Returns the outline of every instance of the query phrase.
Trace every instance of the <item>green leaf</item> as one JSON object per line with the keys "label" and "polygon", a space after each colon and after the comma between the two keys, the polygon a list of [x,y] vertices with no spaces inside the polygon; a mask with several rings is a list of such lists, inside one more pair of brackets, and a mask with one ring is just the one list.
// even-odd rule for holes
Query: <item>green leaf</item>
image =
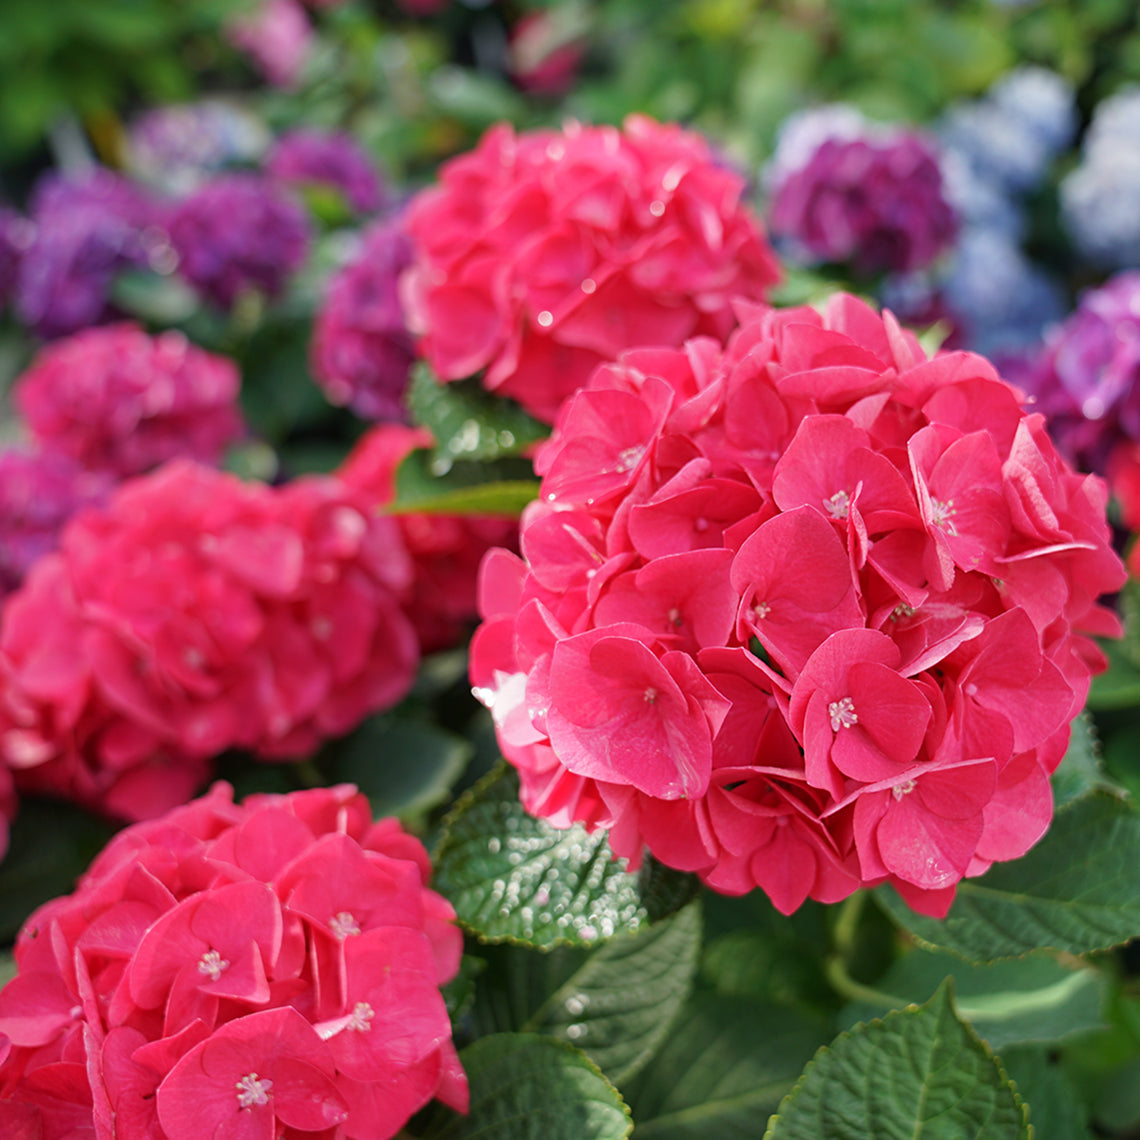
{"label": "green leaf", "polygon": [[1038,1140],[1091,1140],[1087,1114],[1063,1069],[1051,1061],[1047,1049],[1039,1046],[1019,1046],[1001,1050],[1000,1062],[1028,1107],[1030,1123]]}
{"label": "green leaf", "polygon": [[873,987],[884,995],[884,1002],[859,1001],[851,1003],[840,1013],[844,1024],[870,1019],[907,1004],[925,999],[948,977],[953,977],[956,1010],[995,1051],[1001,1052],[1010,1044],[1053,1043],[1105,1025],[1101,1012],[1106,987],[1103,975],[1093,968],[1068,969],[1052,957],[1038,955],[981,966],[968,964],[949,954],[917,950],[900,959]]}
{"label": "green leaf", "polygon": [[855,1027],[818,1052],[770,1124],[764,1140],[866,1140],[870,1137],[896,1140],[1030,1140],[1026,1108],[987,1047],[955,1016],[948,982],[925,1005],[891,1013],[884,1019]]}
{"label": "green leaf", "polygon": [[27,797],[21,799],[19,811],[11,827],[8,852],[0,865],[0,941],[11,941],[31,912],[44,902],[73,890],[77,879],[113,834],[113,826],[68,804]]}
{"label": "green leaf", "polygon": [[[580,967],[560,984],[519,1028],[539,1032],[581,1047],[615,1084],[621,1085],[642,1068],[669,1032],[673,1020],[691,991],[701,947],[700,905],[694,903],[662,922],[608,942],[582,957]],[[516,966],[525,957],[524,968],[542,972],[549,955],[511,947]]]}
{"label": "green leaf", "polygon": [[624,1140],[633,1128],[628,1109],[612,1085],[582,1052],[562,1042],[532,1034],[499,1034],[480,1039],[461,1052],[460,1059],[469,1079],[471,1094],[469,1114],[465,1115],[439,1109],[430,1119],[422,1140],[573,1140]]}
{"label": "green leaf", "polygon": [[1037,846],[1019,860],[996,864],[982,877],[962,881],[947,917],[939,921],[911,912],[891,887],[880,888],[875,894],[889,913],[924,945],[949,950],[977,963],[1018,956],[1035,949],[1050,948],[1077,954],[1106,949],[1131,939],[1140,928],[1140,817],[1123,801],[1098,793],[1075,800],[1058,812],[1049,832]]}
{"label": "green leaf", "polygon": [[531,417],[514,401],[488,393],[477,379],[448,383],[440,382],[425,363],[414,365],[406,399],[414,420],[429,429],[435,438],[437,457],[452,462],[459,460],[492,460],[519,454],[551,433],[549,427]]}
{"label": "green leaf", "polygon": [[1108,776],[1102,765],[1100,744],[1093,721],[1086,710],[1072,720],[1070,742],[1062,762],[1052,777],[1055,806],[1060,807],[1089,793],[1099,790],[1121,795],[1124,790]]}
{"label": "green leaf", "polygon": [[469,462],[449,463],[444,467],[437,467],[438,460],[425,448],[411,452],[397,467],[395,482],[395,499],[386,509],[386,513],[397,514],[409,512],[425,513],[499,515],[516,518],[526,505],[538,496],[541,483],[534,479],[529,463],[523,460],[508,459],[491,462]]}
{"label": "green leaf", "polygon": [[454,904],[460,923],[485,942],[506,941],[544,949],[561,944],[589,946],[619,933],[635,931],[651,919],[637,876],[626,871],[624,860],[615,860],[602,831],[589,834],[578,824],[564,831],[528,814],[519,801],[517,776],[509,769],[499,769],[462,797],[444,823],[443,834],[435,857],[433,886]]}
{"label": "green leaf", "polygon": [[634,1116],[636,1140],[753,1140],[762,1121],[774,1111],[824,1037],[822,1024],[792,1009],[765,1004],[751,999],[706,993],[698,995],[684,1008],[664,1046],[633,1082],[623,1088]]}
{"label": "green leaf", "polygon": [[1125,650],[1115,642],[1102,642],[1101,646],[1109,660],[1108,671],[1093,677],[1087,704],[1094,711],[1135,707],[1140,704],[1140,670],[1129,659]]}
{"label": "green leaf", "polygon": [[425,813],[444,801],[461,775],[474,750],[468,741],[430,722],[385,716],[371,718],[345,740],[338,742],[321,766],[330,783],[347,782],[356,784],[368,797],[375,815],[415,816]]}

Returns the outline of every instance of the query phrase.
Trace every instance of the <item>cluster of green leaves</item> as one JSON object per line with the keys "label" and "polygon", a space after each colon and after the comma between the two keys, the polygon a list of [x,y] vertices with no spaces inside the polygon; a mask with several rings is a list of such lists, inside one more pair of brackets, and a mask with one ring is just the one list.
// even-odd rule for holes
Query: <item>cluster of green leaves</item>
{"label": "cluster of green leaves", "polygon": [[[452,995],[455,1032],[471,1075],[476,1112],[466,1120],[437,1107],[409,1128],[415,1136],[569,1137],[680,1140],[713,1134],[779,1140],[908,1136],[1021,1140],[1031,1135],[1082,1139],[1140,1116],[1140,1099],[1126,1091],[1121,1074],[1140,1069],[1140,1014],[1117,948],[1140,929],[1140,817],[1100,769],[1089,723],[1081,719],[1057,797],[1060,806],[1053,829],[1028,856],[964,883],[944,923],[916,916],[886,887],[833,909],[811,904],[787,919],[758,898],[728,899],[699,891],[691,878],[648,863],[635,873],[613,859],[603,833],[554,829],[520,807],[516,776],[500,767],[459,798],[444,820],[435,852],[436,886],[452,901],[469,938],[465,967]],[[543,1080],[559,1091],[550,1098],[532,1095]]]}

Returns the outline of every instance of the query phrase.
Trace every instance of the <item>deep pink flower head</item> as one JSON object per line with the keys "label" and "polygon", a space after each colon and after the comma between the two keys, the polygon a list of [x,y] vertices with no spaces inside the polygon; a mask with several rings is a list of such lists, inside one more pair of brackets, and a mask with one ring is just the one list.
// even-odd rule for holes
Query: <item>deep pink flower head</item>
{"label": "deep pink flower head", "polygon": [[1123,567],[1109,545],[1103,481],[1076,473],[1057,455],[1039,415],[1023,413],[1020,395],[979,355],[945,351],[928,360],[914,337],[849,295],[839,294],[822,311],[741,306],[742,323],[725,346],[705,337],[678,348],[634,350],[598,372],[565,406],[535,461],[543,490],[521,519],[521,558],[492,550],[480,570],[481,624],[472,643],[471,676],[477,695],[491,708],[503,754],[519,769],[527,809],[556,823],[609,828],[613,850],[637,863],[644,849],[729,894],[761,887],[785,913],[810,898],[834,902],[858,887],[890,880],[916,908],[944,913],[961,878],[1023,853],[1046,831],[1052,808],[1049,779],[1103,657],[1089,635],[1118,633],[1118,621],[1096,598],[1122,585]]}
{"label": "deep pink flower head", "polygon": [[556,7],[528,13],[518,20],[511,29],[508,48],[511,76],[521,89],[529,93],[551,96],[562,95],[572,87],[577,77],[586,49],[580,14],[570,7]]}
{"label": "deep pink flower head", "polygon": [[137,475],[179,455],[209,464],[219,464],[227,447],[244,433],[244,424],[237,403],[240,378],[233,361],[195,347],[177,330],[151,337],[134,324],[126,323],[83,331],[43,349],[14,385],[13,397],[31,432],[42,448],[68,455],[87,468],[121,476]]}
{"label": "deep pink flower head", "polygon": [[368,801],[349,785],[281,795],[257,795],[235,805],[229,785],[219,782],[201,799],[118,833],[71,893],[33,912],[19,934],[15,952],[17,974],[0,993],[0,1037],[11,1041],[7,1057],[0,1060],[0,1130],[45,1140],[89,1136],[99,1140],[277,1139],[386,1140],[434,1096],[465,1112],[468,1086],[451,1041],[451,1024],[438,988],[457,973],[463,945],[450,904],[426,885],[431,867],[422,845],[391,819],[372,821]]}
{"label": "deep pink flower head", "polygon": [[[453,516],[412,512],[393,516],[412,560],[414,580],[407,612],[416,629],[422,651],[428,653],[459,644],[477,617],[476,586],[481,557],[492,547],[508,547],[517,551],[518,526],[516,520],[481,516]],[[378,510],[394,500],[396,467],[416,448],[431,447],[434,439],[426,429],[384,423],[364,434],[337,472],[338,478],[362,494]]]}
{"label": "deep pink flower head", "polygon": [[862,274],[915,270],[930,264],[953,240],[957,227],[955,214],[945,195],[938,158],[931,144],[913,130],[874,128],[849,108],[826,108],[791,119],[772,162],[770,224],[774,234],[790,237],[812,261],[849,262]]}
{"label": "deep pink flower head", "polygon": [[484,370],[483,385],[519,401],[531,414],[551,423],[562,401],[583,383],[595,365],[635,346],[677,344],[695,334],[725,335],[732,324],[730,302],[736,295],[759,300],[778,276],[776,262],[757,221],[741,202],[744,180],[718,162],[700,135],[632,115],[622,127],[570,125],[560,132],[545,130],[517,134],[506,124],[490,129],[475,150],[444,165],[440,183],[412,200],[407,221],[417,259],[401,283],[410,326],[421,337],[420,348],[441,380],[457,380]]}
{"label": "deep pink flower head", "polygon": [[229,308],[240,293],[255,289],[271,297],[278,295],[306,257],[309,243],[309,226],[305,210],[280,184],[268,177],[250,173],[222,175],[199,189],[174,208],[169,221],[170,239],[179,259],[178,270],[197,290],[220,307]]}
{"label": "deep pink flower head", "polygon": [[186,800],[207,777],[211,758],[229,747],[245,748],[267,759],[306,756],[325,738],[346,734],[367,715],[397,703],[411,686],[418,658],[417,638],[400,604],[411,584],[411,565],[395,522],[375,515],[367,497],[333,478],[304,478],[274,489],[180,460],[121,485],[105,509],[84,511],[65,528],[59,551],[42,558],[6,605],[0,642],[0,757],[16,772],[19,786],[62,794],[121,818],[146,819]]}
{"label": "deep pink flower head", "polygon": [[373,162],[351,135],[341,132],[325,131],[309,128],[288,132],[277,141],[267,160],[266,168],[274,176],[286,182],[303,187],[309,184],[330,187],[341,192],[346,203],[360,214],[375,213],[386,204],[387,192]]}
{"label": "deep pink flower head", "polygon": [[1049,420],[1050,430],[1062,451],[1071,461],[1092,470],[1104,471],[1109,452],[1120,442],[1140,442],[1140,271],[1120,272],[1103,286],[1084,293],[1074,314],[1048,332],[1043,350],[1018,378]]}
{"label": "deep pink flower head", "polygon": [[375,223],[364,234],[358,255],[331,278],[315,322],[311,347],[311,371],[332,403],[347,406],[364,419],[402,420],[405,415],[403,399],[415,353],[398,298],[398,276],[411,262],[411,244],[399,218]]}
{"label": "deep pink flower head", "polygon": [[60,531],[69,518],[82,507],[101,503],[111,490],[113,479],[106,474],[87,470],[65,455],[52,451],[13,448],[0,453],[0,599],[19,585],[35,561],[57,546]]}
{"label": "deep pink flower head", "polygon": [[297,0],[260,0],[253,11],[231,21],[226,30],[229,41],[236,47],[246,52],[268,81],[274,86],[288,88],[297,85],[311,51],[315,34],[304,8]]}

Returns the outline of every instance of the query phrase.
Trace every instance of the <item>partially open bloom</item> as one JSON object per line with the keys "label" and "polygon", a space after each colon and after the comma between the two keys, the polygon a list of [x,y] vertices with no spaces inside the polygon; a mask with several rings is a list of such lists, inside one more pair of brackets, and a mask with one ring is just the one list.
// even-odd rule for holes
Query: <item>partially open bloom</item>
{"label": "partially open bloom", "polygon": [[957,226],[954,211],[946,199],[937,153],[923,137],[914,131],[872,126],[850,108],[824,108],[802,114],[788,121],[774,157],[770,178],[771,205],[770,220],[773,233],[791,238],[806,260],[850,263],[863,274],[891,271],[907,272],[929,265],[952,241]]}
{"label": "partially open bloom", "polygon": [[171,330],[152,338],[136,325],[126,323],[83,331],[44,348],[13,386],[14,401],[41,447],[68,455],[86,468],[126,476],[142,473],[168,459],[180,456],[211,464],[219,463],[227,447],[242,434],[244,425],[237,403],[240,377],[233,361],[195,347],[180,332]]}
{"label": "partially open bloom", "polygon": [[463,944],[449,903],[426,886],[431,868],[424,848],[392,819],[372,820],[367,800],[348,785],[282,795],[257,795],[235,805],[229,785],[219,783],[209,794],[150,823],[132,826],[115,837],[71,893],[36,910],[20,931],[15,952],[18,973],[0,994],[0,1035],[10,1046],[0,1065],[0,1131],[50,1140],[87,1136],[108,1140],[199,1140],[203,1137],[386,1140],[434,1096],[463,1112],[469,1095],[439,988],[457,973]]}
{"label": "partially open bloom", "polygon": [[364,419],[402,420],[405,415],[403,398],[415,356],[412,337],[407,328],[398,298],[398,277],[411,261],[411,245],[399,219],[377,222],[365,232],[358,254],[331,278],[315,321],[310,354],[312,373],[332,404],[346,405]]}
{"label": "partially open bloom", "polygon": [[241,293],[255,289],[271,297],[278,295],[307,255],[309,239],[308,221],[302,206],[281,186],[270,178],[250,173],[223,174],[199,189],[176,207],[169,218],[170,239],[179,259],[178,271],[197,290],[221,308],[229,308]]}
{"label": "partially open bloom", "polygon": [[1066,750],[1070,720],[1084,704],[1091,674],[1106,663],[1089,634],[1113,634],[1119,622],[1095,600],[1123,582],[1123,567],[1109,545],[1103,481],[1076,473],[1057,455],[1040,415],[1023,413],[1019,394],[978,355],[951,351],[927,359],[914,337],[851,296],[836,295],[823,310],[742,308],[742,324],[724,349],[712,339],[692,339],[681,349],[636,350],[603,367],[565,407],[536,460],[543,492],[521,519],[522,560],[495,550],[482,565],[480,626],[472,645],[472,681],[494,718],[502,752],[519,770],[527,809],[556,823],[609,828],[612,849],[636,862],[644,849],[728,894],[760,887],[787,913],[808,897],[833,902],[860,886],[890,881],[919,909],[942,914],[961,879],[1021,854],[1043,834],[1051,816],[1050,774]]}
{"label": "partially open bloom", "polygon": [[[463,638],[477,617],[476,584],[480,561],[489,548],[507,546],[516,550],[518,530],[516,520],[476,515],[456,516],[411,512],[394,515],[413,564],[413,586],[406,612],[415,627],[422,651],[427,653],[453,646]],[[335,474],[377,508],[391,504],[396,494],[396,469],[415,448],[431,447],[434,441],[429,430],[386,423],[373,428],[364,435]]]}
{"label": "partially open bloom", "polygon": [[352,136],[344,133],[309,129],[298,129],[285,134],[276,142],[267,161],[267,171],[281,180],[298,186],[315,185],[339,191],[352,209],[362,214],[374,213],[384,205],[387,194],[375,165]]}
{"label": "partially open bloom", "polygon": [[583,383],[595,365],[635,346],[679,343],[698,334],[726,335],[732,321],[730,303],[736,295],[760,300],[779,273],[758,222],[741,202],[744,179],[716,161],[704,139],[682,129],[632,115],[622,128],[570,125],[561,132],[545,130],[518,134],[505,124],[489,130],[475,150],[444,165],[440,184],[421,193],[409,206],[408,225],[417,258],[402,282],[410,327],[422,338],[419,346],[441,381],[456,380],[482,372],[485,387],[518,400],[532,414],[550,423],[562,401]]}
{"label": "partially open bloom", "polygon": [[43,557],[6,605],[0,643],[0,758],[16,772],[19,786],[64,795],[123,819],[149,818],[188,798],[208,775],[210,758],[234,746],[270,759],[306,756],[325,738],[346,734],[367,715],[397,703],[411,686],[418,658],[415,634],[400,605],[411,581],[411,566],[395,522],[375,515],[368,499],[336,479],[312,477],[272,489],[182,460],[121,485],[104,509],[82,512],[64,530],[59,551]]}

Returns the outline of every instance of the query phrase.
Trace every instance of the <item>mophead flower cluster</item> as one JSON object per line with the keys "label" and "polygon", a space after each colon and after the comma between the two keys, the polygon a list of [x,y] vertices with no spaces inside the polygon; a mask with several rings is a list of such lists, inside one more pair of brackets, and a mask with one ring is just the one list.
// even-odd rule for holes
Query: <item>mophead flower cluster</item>
{"label": "mophead flower cluster", "polygon": [[85,330],[45,347],[13,387],[14,400],[39,447],[66,455],[88,469],[124,477],[141,473],[177,456],[212,464],[219,464],[227,447],[245,432],[238,404],[240,377],[234,361],[193,346],[182,333],[172,329],[153,337],[134,324],[124,323]]}
{"label": "mophead flower cluster", "polygon": [[518,400],[532,415],[551,423],[561,402],[585,381],[594,366],[633,346],[657,344],[677,345],[694,335],[727,335],[732,323],[730,301],[737,295],[760,301],[779,271],[758,222],[741,202],[745,180],[717,160],[701,136],[636,115],[621,128],[572,124],[560,132],[545,130],[516,134],[507,124],[491,128],[474,151],[443,165],[439,185],[423,192],[411,202],[406,221],[415,249],[415,262],[403,280],[403,297],[410,327],[421,339],[419,348],[441,380],[457,380],[482,372],[485,387]]}
{"label": "mophead flower cluster", "polygon": [[229,785],[216,784],[209,794],[157,820],[123,830],[99,856],[71,895],[42,905],[26,922],[16,944],[17,975],[0,993],[0,1128],[6,1136],[192,1140],[227,1137],[248,1140],[386,1140],[434,1096],[463,1111],[467,1103],[467,1082],[452,1045],[450,1020],[438,988],[457,973],[463,944],[449,903],[426,886],[431,867],[422,845],[390,818],[373,822],[367,800],[350,786],[251,797],[235,805]]}
{"label": "mophead flower cluster", "polygon": [[15,771],[19,787],[61,794],[124,819],[146,819],[188,799],[205,780],[211,758],[230,747],[244,748],[269,759],[307,756],[323,739],[344,734],[371,713],[395,704],[412,684],[419,654],[416,636],[401,604],[411,585],[412,567],[395,522],[376,515],[365,497],[334,478],[310,477],[273,489],[182,460],[122,485],[104,509],[81,512],[63,531],[60,549],[42,558],[6,604],[0,645],[0,759]]}
{"label": "mophead flower cluster", "polygon": [[980,356],[957,352],[927,358],[914,337],[849,295],[836,295],[823,310],[749,307],[727,347],[701,337],[678,349],[635,350],[601,369],[566,406],[536,460],[543,491],[521,520],[522,559],[494,551],[482,567],[480,626],[472,646],[472,683],[492,710],[503,753],[519,771],[527,809],[556,823],[609,828],[612,849],[636,862],[644,849],[730,895],[761,887],[784,913],[810,898],[835,902],[860,886],[890,881],[919,910],[943,914],[959,880],[1026,851],[1046,830],[1052,811],[1050,781],[1102,655],[1088,635],[1116,632],[1117,620],[1096,597],[1123,584],[1123,567],[1109,545],[1103,481],[1074,472],[1057,454],[1040,415],[1024,413],[1019,394]]}

